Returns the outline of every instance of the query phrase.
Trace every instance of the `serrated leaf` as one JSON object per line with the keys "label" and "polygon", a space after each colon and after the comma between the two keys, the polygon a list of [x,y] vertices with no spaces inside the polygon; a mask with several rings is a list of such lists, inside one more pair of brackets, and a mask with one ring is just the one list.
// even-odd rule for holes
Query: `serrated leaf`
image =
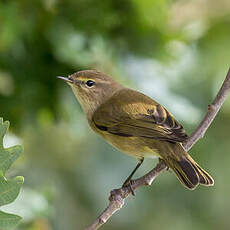
{"label": "serrated leaf", "polygon": [[11,166],[16,159],[21,155],[22,151],[22,147],[18,145],[17,146],[9,147],[11,148],[4,149],[0,147],[0,169],[5,175],[5,173]]}
{"label": "serrated leaf", "polygon": [[3,146],[3,138],[7,131],[9,127],[9,123],[10,122],[6,121],[4,123],[2,118],[0,118],[0,169],[5,175],[5,173],[10,167],[15,160],[19,157],[22,152],[22,147],[20,146],[19,145],[4,149]]}
{"label": "serrated leaf", "polygon": [[9,121],[5,121],[4,123],[2,118],[0,118],[0,149],[3,149],[3,138],[6,133],[8,129],[10,124]]}
{"label": "serrated leaf", "polygon": [[8,230],[14,228],[19,222],[22,218],[20,216],[12,214],[7,213],[0,211],[0,229]]}
{"label": "serrated leaf", "polygon": [[12,179],[6,180],[6,178],[2,177],[0,177],[0,206],[2,206],[10,203],[14,201],[18,195],[21,187],[23,185],[24,179],[24,178],[19,176]]}
{"label": "serrated leaf", "polygon": [[[10,167],[15,160],[19,157],[22,152],[22,147],[20,146],[15,146],[8,148],[4,149],[3,144],[3,139],[9,127],[9,123],[10,122],[6,121],[4,123],[2,118],[0,118],[0,206],[8,204],[14,201],[17,197],[19,193],[21,186],[23,185],[24,179],[23,177],[19,176],[12,179],[6,179],[5,177],[5,173]],[[5,213],[1,211],[0,212],[0,229],[3,230],[7,230],[12,228],[16,226],[20,220],[22,218],[18,216],[17,215]]]}

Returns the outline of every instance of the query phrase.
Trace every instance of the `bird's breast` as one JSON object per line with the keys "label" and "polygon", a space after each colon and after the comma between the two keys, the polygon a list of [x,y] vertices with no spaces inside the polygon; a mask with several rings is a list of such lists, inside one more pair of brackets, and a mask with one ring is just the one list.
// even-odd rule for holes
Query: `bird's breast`
{"label": "bird's breast", "polygon": [[105,131],[102,131],[98,129],[94,126],[94,127],[91,126],[95,132],[102,136],[105,140],[116,148],[120,151],[137,158],[148,157],[159,156],[158,151],[154,147],[153,141],[151,142],[145,138],[139,137],[129,137],[116,135],[109,133]]}

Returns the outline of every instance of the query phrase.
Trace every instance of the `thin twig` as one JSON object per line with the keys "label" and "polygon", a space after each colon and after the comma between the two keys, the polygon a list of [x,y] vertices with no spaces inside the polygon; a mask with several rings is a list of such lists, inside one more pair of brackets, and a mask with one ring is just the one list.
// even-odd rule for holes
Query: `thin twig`
{"label": "thin twig", "polygon": [[202,138],[210,125],[214,119],[219,110],[222,106],[227,96],[230,91],[230,69],[229,69],[226,77],[217,95],[212,103],[208,106],[208,110],[205,116],[194,132],[191,135],[188,139],[184,144],[185,149],[188,150],[200,139]]}
{"label": "thin twig", "polygon": [[[208,128],[212,122],[226,99],[227,96],[230,91],[230,69],[229,69],[226,77],[216,97],[212,103],[208,106],[208,110],[205,116],[196,129],[191,135],[183,144],[186,151],[192,148],[192,147],[197,141],[203,137]],[[131,189],[128,187],[122,187],[122,188],[111,190],[109,200],[110,201],[108,206],[94,222],[94,223],[84,230],[94,230],[99,229],[102,225],[108,221],[108,220],[114,213],[122,208],[124,204],[124,200],[132,193]],[[160,161],[155,168],[145,175],[137,179],[132,181],[132,190],[134,191],[139,187],[152,184],[156,177],[158,177],[167,167],[163,161]]]}

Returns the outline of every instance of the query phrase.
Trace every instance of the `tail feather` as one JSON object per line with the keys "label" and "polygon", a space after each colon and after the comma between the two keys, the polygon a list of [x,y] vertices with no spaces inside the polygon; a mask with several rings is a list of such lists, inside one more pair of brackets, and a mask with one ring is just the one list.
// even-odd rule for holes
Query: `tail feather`
{"label": "tail feather", "polygon": [[196,189],[197,185],[201,184],[206,186],[210,186],[214,185],[214,181],[212,177],[195,162],[190,155],[186,153],[183,148],[183,154],[178,161],[178,158],[174,157],[171,156],[164,159],[164,160],[169,167],[174,171],[178,178],[184,186],[191,190]]}
{"label": "tail feather", "polygon": [[214,185],[214,181],[212,177],[203,169],[194,161],[190,155],[187,156],[187,157],[190,161],[191,162],[192,162],[195,167],[195,169],[197,173],[199,176],[199,183],[206,186],[210,186]]}
{"label": "tail feather", "polygon": [[196,170],[191,162],[186,159],[178,161],[174,159],[170,159],[167,163],[167,160],[166,163],[175,173],[182,184],[186,187],[191,190],[195,189],[199,183],[199,176]]}
{"label": "tail feather", "polygon": [[199,184],[197,183],[193,183],[187,178],[188,177],[184,175],[186,174],[184,174],[179,170],[177,168],[173,168],[173,169],[176,174],[178,178],[184,186],[191,190],[195,189],[195,187]]}

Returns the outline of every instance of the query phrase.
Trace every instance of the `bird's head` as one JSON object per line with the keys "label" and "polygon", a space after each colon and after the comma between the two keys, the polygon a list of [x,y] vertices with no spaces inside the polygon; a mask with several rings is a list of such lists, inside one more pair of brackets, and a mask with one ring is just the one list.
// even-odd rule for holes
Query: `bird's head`
{"label": "bird's head", "polygon": [[84,111],[87,115],[92,115],[93,112],[103,103],[107,100],[118,90],[122,88],[122,86],[110,77],[101,72],[93,70],[86,70],[84,71],[80,71],[66,77],[59,76],[58,78],[62,79],[68,83],[71,87],[80,104]]}

